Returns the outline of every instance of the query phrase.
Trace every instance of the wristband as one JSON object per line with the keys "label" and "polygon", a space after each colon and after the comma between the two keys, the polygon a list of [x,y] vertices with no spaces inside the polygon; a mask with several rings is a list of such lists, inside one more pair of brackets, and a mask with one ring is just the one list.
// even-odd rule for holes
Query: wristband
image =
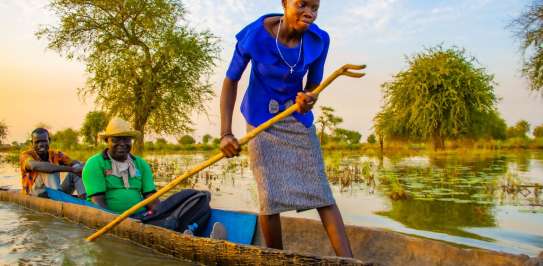
{"label": "wristband", "polygon": [[235,136],[231,133],[224,133],[226,134],[222,134],[220,138],[221,142],[223,138],[227,136],[233,136],[231,137]]}

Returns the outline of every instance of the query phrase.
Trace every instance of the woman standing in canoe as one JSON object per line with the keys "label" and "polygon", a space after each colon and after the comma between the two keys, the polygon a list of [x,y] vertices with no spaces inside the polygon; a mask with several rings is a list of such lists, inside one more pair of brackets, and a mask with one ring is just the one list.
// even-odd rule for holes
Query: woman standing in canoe
{"label": "woman standing in canoe", "polygon": [[[236,35],[237,41],[234,54],[224,80],[221,95],[221,150],[228,157],[237,156],[240,151],[240,146],[231,129],[232,117],[237,91],[238,83],[249,61],[252,66],[249,84],[241,105],[241,111],[247,122],[248,129],[258,126],[295,103],[299,103],[300,111],[274,125],[249,142],[248,149],[251,169],[256,179],[260,209],[260,223],[267,247],[283,249],[281,232],[280,213],[292,210],[302,211],[316,208],[337,256],[352,257],[352,253],[340,212],[336,205],[324,171],[324,165],[319,143],[313,123],[314,118],[311,110],[317,99],[311,92],[322,81],[324,65],[329,47],[329,35],[314,24],[320,4],[320,0],[282,0],[284,14],[274,14],[264,15],[247,26]],[[303,79],[307,72],[307,80],[304,88]]]}

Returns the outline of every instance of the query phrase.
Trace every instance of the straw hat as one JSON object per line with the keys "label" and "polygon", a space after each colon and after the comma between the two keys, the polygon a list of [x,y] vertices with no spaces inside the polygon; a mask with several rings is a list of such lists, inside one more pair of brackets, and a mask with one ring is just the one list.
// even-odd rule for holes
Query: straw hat
{"label": "straw hat", "polygon": [[99,133],[98,136],[103,139],[104,139],[108,137],[132,137],[134,138],[140,135],[140,132],[133,129],[127,121],[117,117],[115,117],[110,120],[104,132]]}

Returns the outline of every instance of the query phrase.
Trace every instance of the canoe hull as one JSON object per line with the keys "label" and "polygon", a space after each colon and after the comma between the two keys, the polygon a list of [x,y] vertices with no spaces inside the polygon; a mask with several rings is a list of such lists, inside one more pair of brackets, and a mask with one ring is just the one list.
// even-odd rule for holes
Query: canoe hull
{"label": "canoe hull", "polygon": [[[159,227],[143,224],[136,220],[127,219],[113,229],[110,233],[122,238],[130,240],[158,251],[179,258],[207,264],[236,265],[242,264],[273,265],[304,265],[308,264],[345,265],[424,265],[464,266],[487,265],[535,265],[539,262],[543,264],[543,258],[531,258],[525,255],[515,255],[479,249],[462,248],[438,241],[409,236],[391,231],[355,226],[346,227],[356,260],[335,257],[327,236],[320,221],[298,218],[282,217],[283,241],[286,251],[264,248],[262,234],[258,226],[252,245],[241,245],[228,242],[196,237],[190,237]],[[0,191],[0,201],[12,202],[34,210],[65,218],[92,228],[101,228],[116,216],[94,208],[40,198],[26,196],[16,192]]]}
{"label": "canoe hull", "polygon": [[[496,266],[525,265],[529,262],[530,257],[525,255],[516,255],[481,249],[459,247],[444,242],[428,239],[410,236],[387,230],[355,226],[345,226],[352,247],[355,258],[365,261],[370,261],[382,265],[398,265],[431,266],[435,265],[448,266],[465,266],[492,265]],[[334,254],[324,229],[320,221],[287,217],[282,217],[283,239],[286,249],[296,252],[330,256]],[[543,260],[540,258],[541,264],[543,266]]]}
{"label": "canoe hull", "polygon": [[[359,260],[334,257],[316,256],[286,251],[264,248],[256,246],[235,244],[230,242],[203,238],[186,236],[179,233],[156,226],[143,224],[136,220],[126,219],[109,232],[116,236],[133,241],[162,253],[182,259],[209,265],[309,265],[374,265],[370,263],[364,263]],[[94,208],[41,198],[26,196],[20,193],[14,192],[0,191],[0,201],[12,202],[27,208],[65,218],[92,228],[99,228],[105,225],[110,221],[114,219],[115,215],[98,210]]]}

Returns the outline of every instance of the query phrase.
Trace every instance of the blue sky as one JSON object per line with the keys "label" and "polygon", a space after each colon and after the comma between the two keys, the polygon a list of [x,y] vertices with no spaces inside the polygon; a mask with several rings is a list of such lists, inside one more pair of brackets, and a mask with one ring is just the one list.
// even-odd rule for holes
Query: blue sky
{"label": "blue sky", "polygon": [[[337,81],[320,97],[319,104],[333,107],[345,120],[341,126],[362,132],[364,140],[371,131],[373,117],[380,109],[382,102],[381,84],[390,80],[393,74],[406,68],[405,57],[436,45],[464,47],[490,73],[495,75],[496,93],[501,99],[498,109],[510,125],[521,119],[526,119],[533,125],[543,124],[543,97],[527,91],[527,83],[519,74],[521,63],[518,43],[506,27],[530,1],[519,0],[460,0],[456,1],[360,0],[337,1],[321,0],[321,7],[316,24],[329,32],[332,41],[325,74],[346,63],[368,64],[367,75],[362,81],[343,78]],[[84,86],[85,76],[83,64],[76,62],[71,62],[46,49],[46,41],[38,40],[33,35],[39,24],[55,23],[57,18],[45,8],[47,0],[2,0],[0,4],[0,32],[3,37],[0,46],[0,120],[4,120],[10,127],[9,140],[23,140],[28,132],[39,122],[45,122],[57,130],[68,127],[79,128],[86,112],[93,109],[92,99],[87,99],[83,102],[77,96],[76,89]],[[209,103],[209,116],[195,115],[197,137],[207,133],[218,135],[219,126],[218,99],[222,79],[235,42],[233,35],[248,23],[266,13],[281,12],[281,1],[257,0],[185,0],[188,24],[196,28],[209,30],[220,38],[221,59],[211,77],[217,97]],[[237,114],[234,119],[236,135],[244,134],[244,122],[236,108]],[[244,75],[238,98],[239,105],[248,75]],[[28,107],[38,105],[47,112],[30,111]]]}

